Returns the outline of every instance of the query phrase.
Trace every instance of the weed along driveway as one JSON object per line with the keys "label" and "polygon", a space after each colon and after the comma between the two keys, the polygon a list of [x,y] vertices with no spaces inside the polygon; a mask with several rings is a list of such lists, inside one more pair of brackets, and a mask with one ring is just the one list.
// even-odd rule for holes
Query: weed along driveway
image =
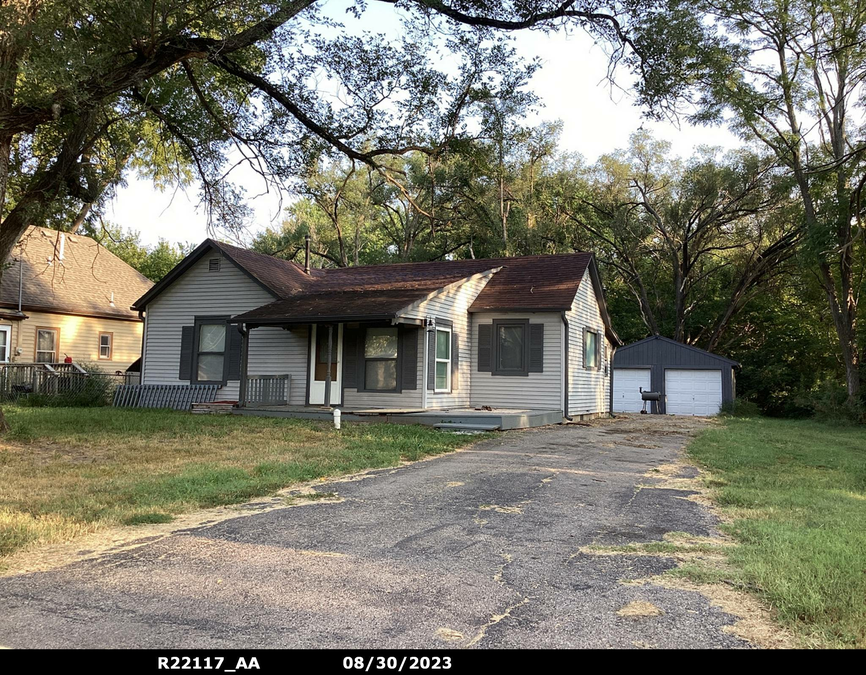
{"label": "weed along driveway", "polygon": [[751,647],[772,639],[768,631],[761,639],[762,617],[745,599],[710,598],[667,573],[692,556],[713,556],[716,519],[692,490],[697,469],[681,464],[683,444],[706,422],[651,416],[503,434],[456,453],[313,485],[288,498],[266,498],[237,507],[228,519],[190,521],[185,529],[169,534],[172,525],[144,525],[139,541],[116,543],[113,550],[77,550],[77,559],[57,567],[43,559],[40,571],[10,568],[0,582],[0,644],[11,647],[471,647],[476,648],[545,647]]}

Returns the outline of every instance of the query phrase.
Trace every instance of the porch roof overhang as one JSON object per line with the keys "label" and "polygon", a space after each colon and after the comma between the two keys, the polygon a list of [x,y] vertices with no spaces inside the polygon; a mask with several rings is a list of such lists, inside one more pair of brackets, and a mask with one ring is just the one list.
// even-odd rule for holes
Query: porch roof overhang
{"label": "porch roof overhang", "polygon": [[319,293],[299,294],[270,303],[232,318],[231,322],[250,326],[289,325],[316,323],[378,322],[387,321],[394,323],[417,323],[419,320],[401,317],[401,310],[429,294],[430,289],[425,287],[383,290],[353,290]]}

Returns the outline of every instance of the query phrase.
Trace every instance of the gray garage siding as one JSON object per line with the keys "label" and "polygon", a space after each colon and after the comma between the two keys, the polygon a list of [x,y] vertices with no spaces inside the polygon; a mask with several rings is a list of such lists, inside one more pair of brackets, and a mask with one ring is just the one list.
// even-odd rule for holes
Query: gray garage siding
{"label": "gray garage siding", "polygon": [[734,400],[735,394],[734,366],[739,365],[733,360],[659,336],[654,336],[620,348],[614,354],[614,379],[616,375],[615,369],[626,368],[649,368],[651,372],[651,389],[662,393],[659,412],[665,413],[665,369],[720,370],[722,386],[722,403],[728,403]]}

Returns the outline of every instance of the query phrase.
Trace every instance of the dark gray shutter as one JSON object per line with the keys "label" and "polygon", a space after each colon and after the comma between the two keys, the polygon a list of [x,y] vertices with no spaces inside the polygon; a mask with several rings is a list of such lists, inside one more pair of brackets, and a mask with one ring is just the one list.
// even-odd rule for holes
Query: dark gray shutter
{"label": "dark gray shutter", "polygon": [[436,338],[436,331],[433,330],[428,333],[428,352],[427,375],[427,389],[431,391],[435,390],[435,360]]}
{"label": "dark gray shutter", "polygon": [[492,324],[480,324],[478,327],[478,361],[477,368],[478,372],[492,372]]}
{"label": "dark gray shutter", "polygon": [[538,323],[529,323],[529,363],[528,372],[543,372],[544,355],[543,351],[544,333],[544,324]]}
{"label": "dark gray shutter", "polygon": [[229,324],[227,327],[227,339],[226,370],[226,380],[236,381],[241,379],[241,366],[243,338],[238,325]]}
{"label": "dark gray shutter", "polygon": [[357,328],[345,328],[344,333],[343,356],[343,367],[342,382],[344,388],[357,388],[357,381],[358,369],[357,362],[358,350],[357,346],[360,330]]}
{"label": "dark gray shutter", "polygon": [[452,331],[451,338],[451,391],[454,392],[459,390],[459,337],[456,332]]}
{"label": "dark gray shutter", "polygon": [[418,351],[419,329],[414,327],[405,327],[401,329],[401,357],[402,361],[401,368],[401,390],[418,390],[417,376],[418,368]]}
{"label": "dark gray shutter", "polygon": [[194,346],[195,326],[183,326],[182,330],[179,369],[178,379],[189,381],[192,379],[192,367]]}

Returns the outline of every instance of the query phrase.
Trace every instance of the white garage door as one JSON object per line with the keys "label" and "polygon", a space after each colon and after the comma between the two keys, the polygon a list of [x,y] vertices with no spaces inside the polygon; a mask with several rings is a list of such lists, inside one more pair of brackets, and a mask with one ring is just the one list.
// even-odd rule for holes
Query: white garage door
{"label": "white garage door", "polygon": [[641,386],[644,391],[649,391],[651,386],[651,371],[647,369],[630,369],[618,368],[614,370],[613,385],[613,412],[638,412],[644,407],[640,392]]}
{"label": "white garage door", "polygon": [[667,369],[665,373],[666,414],[701,416],[715,415],[719,412],[722,400],[721,370],[681,370]]}

